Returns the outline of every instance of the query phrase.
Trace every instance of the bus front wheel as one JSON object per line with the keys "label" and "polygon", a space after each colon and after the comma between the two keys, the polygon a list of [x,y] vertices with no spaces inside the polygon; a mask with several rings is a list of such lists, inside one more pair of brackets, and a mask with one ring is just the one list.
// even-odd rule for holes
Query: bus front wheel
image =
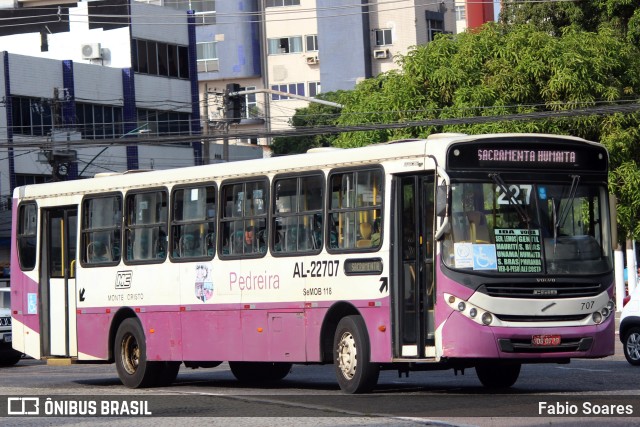
{"label": "bus front wheel", "polygon": [[521,368],[521,364],[497,364],[493,365],[479,365],[475,367],[478,378],[485,387],[495,389],[511,387],[518,379]]}
{"label": "bus front wheel", "polygon": [[124,385],[130,388],[135,388],[148,387],[152,386],[157,378],[161,366],[156,363],[147,362],[146,347],[146,343],[142,327],[137,319],[131,318],[127,318],[120,325],[116,333],[114,349],[115,358],[115,362],[119,378]]}
{"label": "bus front wheel", "polygon": [[342,318],[338,324],[334,337],[334,363],[337,379],[340,387],[343,391],[351,394],[358,393],[365,393],[371,391],[377,383],[379,374],[379,365],[370,361],[370,345],[364,320],[361,316],[352,315]]}

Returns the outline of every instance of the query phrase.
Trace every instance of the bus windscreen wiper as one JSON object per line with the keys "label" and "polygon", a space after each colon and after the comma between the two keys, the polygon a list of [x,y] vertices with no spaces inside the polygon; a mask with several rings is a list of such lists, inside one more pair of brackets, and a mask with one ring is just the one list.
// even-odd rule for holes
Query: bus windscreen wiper
{"label": "bus windscreen wiper", "polygon": [[515,197],[514,192],[510,191],[498,173],[490,173],[489,176],[493,181],[497,185],[503,190],[508,201],[510,205],[514,206],[516,211],[524,223],[529,224],[531,220],[528,215],[524,208],[520,205]]}
{"label": "bus windscreen wiper", "polygon": [[[569,192],[569,197],[562,210],[561,209],[560,215],[556,217],[556,221],[554,224],[554,238],[557,234],[557,231],[564,222],[569,211],[569,207],[573,204],[580,179],[580,175],[571,175],[572,181],[571,186]],[[554,205],[555,208],[555,202]]]}

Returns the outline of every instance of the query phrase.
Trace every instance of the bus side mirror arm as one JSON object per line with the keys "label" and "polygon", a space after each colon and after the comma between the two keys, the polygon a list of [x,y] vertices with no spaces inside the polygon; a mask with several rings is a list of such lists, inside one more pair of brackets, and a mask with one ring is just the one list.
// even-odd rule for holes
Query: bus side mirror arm
{"label": "bus side mirror arm", "polygon": [[611,228],[611,245],[614,252],[618,247],[619,241],[618,243],[617,222],[617,199],[615,195],[611,194],[609,196],[610,226]]}
{"label": "bus side mirror arm", "polygon": [[449,223],[449,202],[450,180],[449,175],[440,167],[438,165],[436,169],[439,176],[441,176],[443,180],[442,184],[437,185],[436,190],[436,202],[435,211],[438,221],[438,225],[434,237],[435,241],[439,240],[448,229]]}

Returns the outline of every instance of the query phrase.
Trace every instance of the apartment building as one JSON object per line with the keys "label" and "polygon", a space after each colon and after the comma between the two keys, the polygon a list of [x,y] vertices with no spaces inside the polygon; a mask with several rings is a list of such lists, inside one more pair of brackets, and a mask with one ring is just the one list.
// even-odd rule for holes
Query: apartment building
{"label": "apartment building", "polygon": [[[56,179],[74,179],[88,177],[103,172],[120,172],[133,169],[161,169],[195,165],[222,158],[220,146],[203,143],[200,97],[196,56],[196,29],[194,13],[125,0],[107,0],[73,3],[25,0],[0,3],[0,159],[0,261],[8,251],[8,236],[10,229],[10,200],[14,187]],[[230,150],[231,159],[263,157],[263,150],[254,146]]]}
{"label": "apartment building", "polygon": [[[193,9],[196,13],[198,57],[198,76],[205,133],[228,135],[231,141],[266,145],[270,140],[259,136],[269,131],[275,132],[290,129],[289,120],[297,109],[308,105],[308,101],[300,98],[312,98],[322,92],[353,89],[359,81],[396,68],[395,55],[407,53],[412,46],[430,42],[439,33],[455,33],[493,19],[488,13],[495,0],[450,0],[439,2],[427,2],[420,0],[246,0],[240,1],[190,0],[164,1],[165,5],[184,10]],[[241,90],[264,90],[247,95],[241,121],[230,123],[225,117],[224,93],[232,82],[238,84]]]}

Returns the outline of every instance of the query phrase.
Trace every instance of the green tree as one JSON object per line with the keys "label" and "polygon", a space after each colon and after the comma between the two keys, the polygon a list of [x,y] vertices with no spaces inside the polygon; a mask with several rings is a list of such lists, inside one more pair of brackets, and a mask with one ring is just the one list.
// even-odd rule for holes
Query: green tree
{"label": "green tree", "polygon": [[[601,28],[595,33],[568,27],[558,36],[530,25],[511,25],[489,24],[480,31],[441,37],[426,45],[414,47],[407,55],[397,59],[400,69],[363,82],[342,98],[344,108],[339,120],[341,126],[369,123],[397,123],[415,120],[460,118],[476,116],[495,116],[536,112],[548,112],[548,118],[532,121],[493,121],[482,124],[414,127],[341,134],[334,144],[343,147],[360,146],[399,138],[424,137],[433,132],[463,132],[471,134],[498,132],[541,132],[574,135],[601,142],[610,150],[611,164],[614,170],[629,161],[640,165],[640,117],[637,113],[627,114],[581,116],[572,118],[553,118],[553,112],[637,99],[640,88],[640,50],[608,25]],[[640,217],[636,216],[633,221],[620,217],[623,232],[633,232]],[[612,186],[621,201],[638,196]]]}
{"label": "green tree", "polygon": [[568,26],[587,31],[596,31],[603,26],[608,26],[632,42],[637,44],[640,40],[640,0],[588,0],[590,1],[566,2],[540,2],[518,1],[503,2],[500,14],[500,22],[510,24],[531,24],[541,30],[559,36]]}
{"label": "green tree", "polygon": [[[295,113],[290,120],[290,125],[301,132],[308,128],[334,127],[340,114],[340,108],[317,103],[310,103],[308,107],[297,109]],[[328,134],[300,136],[276,137],[273,142],[272,149],[274,155],[283,155],[303,153],[312,148],[330,146],[337,137],[335,134],[327,133]],[[343,92],[339,91],[335,92],[330,92],[318,95],[318,99],[339,103]]]}

